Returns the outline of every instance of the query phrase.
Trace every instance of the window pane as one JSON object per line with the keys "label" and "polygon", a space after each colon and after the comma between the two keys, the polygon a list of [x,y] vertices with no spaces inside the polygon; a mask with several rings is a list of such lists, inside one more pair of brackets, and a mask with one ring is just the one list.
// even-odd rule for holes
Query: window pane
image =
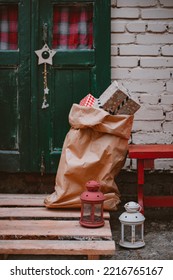
{"label": "window pane", "polygon": [[0,5],[0,49],[3,50],[16,50],[18,47],[18,6],[16,5]]}
{"label": "window pane", "polygon": [[53,45],[52,43],[54,49],[93,49],[93,4],[81,4],[79,5],[55,5],[53,15]]}

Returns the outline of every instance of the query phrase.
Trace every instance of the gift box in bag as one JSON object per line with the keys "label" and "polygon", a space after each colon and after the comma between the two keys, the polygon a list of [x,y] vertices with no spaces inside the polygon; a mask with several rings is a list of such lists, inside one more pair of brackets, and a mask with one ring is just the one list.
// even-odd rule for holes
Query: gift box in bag
{"label": "gift box in bag", "polygon": [[81,100],[79,104],[79,105],[88,107],[92,107],[95,102],[95,100],[94,96],[93,96],[90,94],[89,94]]}
{"label": "gift box in bag", "polygon": [[116,114],[122,114],[133,115],[140,107],[140,105],[133,100],[127,91],[124,87],[119,85],[115,80],[101,95],[95,102],[94,105],[96,107],[102,108],[103,109],[111,114],[115,115]]}
{"label": "gift box in bag", "polygon": [[140,105],[133,100],[129,98],[127,101],[126,99],[124,103],[124,101],[120,104],[115,112],[115,114],[118,114],[116,115],[120,114],[133,115],[140,107]]}

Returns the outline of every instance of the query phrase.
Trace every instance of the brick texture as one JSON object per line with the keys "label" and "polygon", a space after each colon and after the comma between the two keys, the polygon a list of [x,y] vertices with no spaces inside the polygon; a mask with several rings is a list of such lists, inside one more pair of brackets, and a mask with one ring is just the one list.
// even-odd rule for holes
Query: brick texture
{"label": "brick texture", "polygon": [[[158,143],[163,144],[173,144],[173,33],[173,0],[111,0],[111,80],[116,80],[121,84],[128,89],[134,99],[140,103],[141,107],[135,114],[130,142],[136,144],[154,144]],[[173,172],[173,165],[165,162],[160,159],[155,169],[168,169]],[[129,168],[128,162],[125,166]]]}

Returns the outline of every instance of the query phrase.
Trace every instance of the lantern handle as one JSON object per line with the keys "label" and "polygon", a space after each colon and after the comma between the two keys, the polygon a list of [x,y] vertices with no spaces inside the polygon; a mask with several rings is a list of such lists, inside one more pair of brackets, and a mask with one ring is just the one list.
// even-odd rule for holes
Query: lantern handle
{"label": "lantern handle", "polygon": [[124,206],[127,212],[134,212],[138,211],[141,212],[142,208],[143,207],[139,204],[135,202],[131,201],[127,203],[124,205]]}

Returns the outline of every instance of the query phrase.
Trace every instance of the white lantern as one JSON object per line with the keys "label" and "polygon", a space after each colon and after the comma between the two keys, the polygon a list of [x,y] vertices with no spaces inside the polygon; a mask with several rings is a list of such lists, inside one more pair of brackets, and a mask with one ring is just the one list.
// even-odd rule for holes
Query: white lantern
{"label": "white lantern", "polygon": [[120,215],[119,219],[121,223],[121,238],[120,243],[119,241],[120,246],[128,248],[139,248],[144,246],[145,245],[144,238],[144,225],[145,217],[139,212],[140,210],[140,206],[138,203],[134,202],[130,202],[126,203],[124,207],[125,207],[126,211]]}

